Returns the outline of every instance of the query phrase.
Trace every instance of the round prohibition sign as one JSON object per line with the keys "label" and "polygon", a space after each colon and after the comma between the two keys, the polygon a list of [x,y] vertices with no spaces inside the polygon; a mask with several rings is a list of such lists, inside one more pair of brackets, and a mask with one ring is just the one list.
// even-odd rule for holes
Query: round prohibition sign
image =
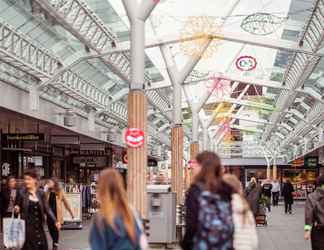
{"label": "round prohibition sign", "polygon": [[126,130],[125,137],[125,141],[128,146],[134,148],[142,146],[144,143],[144,133],[141,129],[137,128],[129,128]]}
{"label": "round prohibition sign", "polygon": [[251,71],[255,69],[257,65],[257,61],[254,57],[250,56],[240,56],[236,61],[236,65],[237,69],[241,70],[242,71]]}

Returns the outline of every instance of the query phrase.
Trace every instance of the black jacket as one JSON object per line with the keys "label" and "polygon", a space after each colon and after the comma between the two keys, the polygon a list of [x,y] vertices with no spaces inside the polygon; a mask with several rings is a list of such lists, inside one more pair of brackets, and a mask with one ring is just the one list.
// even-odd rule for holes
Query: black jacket
{"label": "black jacket", "polygon": [[[10,200],[11,190],[9,188],[5,188],[1,190],[0,197],[1,211],[0,211],[2,216],[4,216],[7,212]],[[18,190],[17,191],[18,193]]]}
{"label": "black jacket", "polygon": [[[26,220],[27,224],[28,222],[28,216],[29,198],[29,194],[27,190],[26,189],[22,189],[18,192],[15,204],[16,206],[17,204],[20,208],[20,212],[22,219]],[[56,218],[49,206],[49,205],[46,199],[44,191],[43,191],[39,189],[36,193],[37,197],[39,201],[41,211],[42,223],[46,222],[45,221],[45,215],[55,223],[56,223]]]}
{"label": "black jacket", "polygon": [[309,194],[308,198],[305,205],[305,224],[311,226],[315,225],[319,225],[324,226],[324,189],[322,188],[317,188],[313,193]]}
{"label": "black jacket", "polygon": [[285,203],[292,204],[293,204],[293,195],[294,189],[292,184],[290,183],[286,183],[283,185],[282,194],[282,195],[284,198]]}
{"label": "black jacket", "polygon": [[201,192],[202,194],[203,187],[202,189],[203,184],[197,184],[193,183],[188,190],[186,197],[185,203],[186,211],[186,215],[185,220],[186,224],[185,233],[183,240],[181,244],[182,249],[186,250],[190,250],[193,249],[194,244],[193,240],[195,235],[197,231],[198,222],[199,204],[199,199]]}

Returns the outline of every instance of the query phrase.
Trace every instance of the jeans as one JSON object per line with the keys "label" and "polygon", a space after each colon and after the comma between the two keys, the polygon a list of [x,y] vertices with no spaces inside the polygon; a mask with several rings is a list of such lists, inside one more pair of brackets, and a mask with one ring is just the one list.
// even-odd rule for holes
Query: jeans
{"label": "jeans", "polygon": [[292,204],[290,203],[285,202],[285,213],[289,213],[287,212],[291,213],[292,211]]}
{"label": "jeans", "polygon": [[279,192],[272,192],[272,202],[273,206],[278,206],[279,200]]}
{"label": "jeans", "polygon": [[50,219],[47,219],[47,223],[49,231],[49,233],[51,237],[53,242],[53,246],[58,246],[59,242],[59,231],[56,226],[54,222]]}

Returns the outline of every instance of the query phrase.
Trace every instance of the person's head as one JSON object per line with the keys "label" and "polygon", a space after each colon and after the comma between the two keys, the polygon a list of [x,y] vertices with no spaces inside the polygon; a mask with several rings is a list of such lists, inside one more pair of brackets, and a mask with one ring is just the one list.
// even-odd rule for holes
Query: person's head
{"label": "person's head", "polygon": [[99,212],[108,224],[114,229],[116,229],[115,224],[115,220],[116,216],[120,216],[123,220],[127,233],[134,243],[136,238],[135,226],[135,222],[134,217],[129,206],[127,202],[126,193],[121,175],[114,169],[109,168],[102,171],[99,178],[97,194],[100,205],[100,210]]}
{"label": "person's head", "polygon": [[242,184],[236,176],[232,174],[225,174],[223,177],[224,182],[228,184],[228,185],[232,187],[234,193],[239,193],[237,194],[243,195],[243,189]]}
{"label": "person's head", "polygon": [[49,189],[55,192],[56,193],[60,192],[61,189],[57,178],[50,178],[52,179],[48,179],[46,183]]}
{"label": "person's head", "polygon": [[28,189],[32,189],[37,187],[38,180],[39,178],[37,170],[33,168],[32,168],[24,171],[24,183],[26,188]]}
{"label": "person's head", "polygon": [[190,160],[189,163],[190,167],[192,171],[192,173],[194,177],[197,176],[201,169],[201,164],[197,162],[199,161],[195,160]]}
{"label": "person's head", "polygon": [[15,177],[11,176],[9,176],[8,175],[7,180],[6,184],[7,182],[7,187],[10,189],[15,189],[16,187],[17,182],[16,181]]}
{"label": "person's head", "polygon": [[324,187],[324,174],[320,175],[317,179],[317,185],[320,187]]}
{"label": "person's head", "polygon": [[223,174],[223,168],[221,164],[221,160],[217,154],[209,151],[204,151],[200,153],[199,153],[196,158],[197,162],[201,165],[201,169],[197,175],[195,179],[195,182],[200,182],[204,184],[207,190],[214,191],[218,188],[219,184],[219,180],[220,181]]}

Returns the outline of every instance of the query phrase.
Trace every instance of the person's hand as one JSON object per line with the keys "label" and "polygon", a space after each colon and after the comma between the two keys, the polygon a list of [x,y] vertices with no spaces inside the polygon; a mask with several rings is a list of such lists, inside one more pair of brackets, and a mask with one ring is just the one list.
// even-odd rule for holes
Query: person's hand
{"label": "person's hand", "polygon": [[71,214],[71,215],[72,220],[76,219],[75,218],[73,214]]}
{"label": "person's hand", "polygon": [[57,229],[60,230],[61,229],[61,225],[58,221],[56,224]]}
{"label": "person's hand", "polygon": [[304,236],[305,240],[310,240],[311,236],[311,232],[308,230],[309,231],[305,231]]}
{"label": "person's hand", "polygon": [[20,213],[20,208],[17,204],[14,208],[14,212],[18,214]]}

